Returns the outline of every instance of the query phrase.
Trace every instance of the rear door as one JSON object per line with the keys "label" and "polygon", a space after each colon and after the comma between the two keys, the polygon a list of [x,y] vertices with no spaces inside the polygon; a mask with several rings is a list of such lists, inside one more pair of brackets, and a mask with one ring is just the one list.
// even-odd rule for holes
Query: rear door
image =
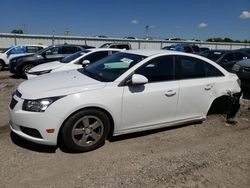
{"label": "rear door", "polygon": [[176,76],[179,81],[179,100],[177,105],[177,109],[176,116],[177,120],[185,120],[202,117],[205,117],[210,106],[215,96],[214,89],[214,84],[218,76],[223,76],[223,74],[213,66],[202,60],[195,58],[187,56],[176,56],[176,60],[177,74]]}

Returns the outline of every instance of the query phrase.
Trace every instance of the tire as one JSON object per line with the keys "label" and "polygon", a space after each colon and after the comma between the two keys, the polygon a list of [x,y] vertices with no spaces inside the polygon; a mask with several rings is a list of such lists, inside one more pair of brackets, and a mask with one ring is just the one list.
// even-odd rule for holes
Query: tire
{"label": "tire", "polygon": [[34,65],[32,64],[26,64],[28,65],[24,65],[22,69],[21,76],[24,78],[28,77],[26,75],[26,74],[30,69],[34,67]]}
{"label": "tire", "polygon": [[105,141],[108,135],[110,128],[110,121],[107,115],[103,112],[99,110],[93,109],[89,109],[80,111],[73,115],[69,117],[63,125],[61,131],[61,135],[59,135],[63,145],[67,151],[74,152],[85,152],[93,150],[98,148],[105,144]]}
{"label": "tire", "polygon": [[4,70],[5,64],[6,63],[2,60],[0,60],[0,71]]}

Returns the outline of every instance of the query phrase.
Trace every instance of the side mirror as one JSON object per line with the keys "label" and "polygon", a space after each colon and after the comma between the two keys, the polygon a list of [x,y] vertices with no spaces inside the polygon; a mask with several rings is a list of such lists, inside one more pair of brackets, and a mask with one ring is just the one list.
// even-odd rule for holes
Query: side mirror
{"label": "side mirror", "polygon": [[144,76],[139,74],[135,74],[132,76],[131,83],[133,85],[143,85],[147,83],[148,83],[148,79]]}
{"label": "side mirror", "polygon": [[88,60],[83,60],[85,61],[81,61],[83,62],[81,63],[83,67],[84,67],[89,64],[90,64],[90,61]]}

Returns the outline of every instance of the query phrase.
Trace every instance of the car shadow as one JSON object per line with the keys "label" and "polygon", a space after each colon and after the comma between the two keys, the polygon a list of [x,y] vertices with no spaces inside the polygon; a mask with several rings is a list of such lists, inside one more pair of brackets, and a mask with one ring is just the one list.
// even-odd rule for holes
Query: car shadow
{"label": "car shadow", "polygon": [[10,75],[10,78],[15,79],[24,79],[20,76],[16,75]]}
{"label": "car shadow", "polygon": [[38,144],[31,142],[22,138],[13,132],[11,130],[10,135],[12,142],[18,146],[32,151],[44,153],[55,153],[58,147],[56,146],[50,146]]}
{"label": "car shadow", "polygon": [[[73,152],[65,148],[62,143],[59,143],[58,146],[50,146],[38,144],[31,142],[25,139],[24,139],[13,132],[11,130],[10,135],[11,139],[13,143],[20,147],[36,152],[47,153],[55,153],[58,148],[63,152],[66,153],[76,154],[82,152]],[[173,130],[191,125],[199,124],[202,122],[197,122],[195,123],[190,123],[182,125],[175,126],[162,128],[157,129],[133,133],[126,134],[118,136],[113,136],[108,139],[110,143],[111,142],[115,142],[141,137],[154,134],[161,132],[167,131],[169,130]],[[101,147],[102,145],[98,146]]]}
{"label": "car shadow", "polygon": [[200,122],[185,123],[187,124],[178,125],[167,127],[156,129],[144,131],[132,133],[116,136],[110,137],[109,140],[111,142],[116,142],[124,140],[132,139],[135,138],[142,137],[155,134],[161,132],[173,130],[181,128],[192,125],[201,124],[202,124],[202,121],[198,121]]}
{"label": "car shadow", "polygon": [[243,94],[242,98],[245,99],[250,100],[250,91],[249,90],[245,90],[244,92],[243,90]]}

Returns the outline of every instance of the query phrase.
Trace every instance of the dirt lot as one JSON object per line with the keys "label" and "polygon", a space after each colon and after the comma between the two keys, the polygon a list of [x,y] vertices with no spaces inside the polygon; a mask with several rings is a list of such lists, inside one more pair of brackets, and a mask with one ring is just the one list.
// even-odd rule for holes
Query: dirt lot
{"label": "dirt lot", "polygon": [[250,105],[249,96],[245,95],[237,118],[239,122],[236,126],[226,126],[224,122],[224,117],[220,115],[210,115],[204,123],[140,133],[122,136],[115,138],[111,142],[107,142],[102,148],[91,152],[79,154],[74,154],[66,153],[59,148],[36,145],[28,142],[10,133],[8,126],[7,108],[13,89],[23,80],[10,77],[7,71],[0,72],[0,187],[102,187],[211,187],[215,187],[250,188]]}

